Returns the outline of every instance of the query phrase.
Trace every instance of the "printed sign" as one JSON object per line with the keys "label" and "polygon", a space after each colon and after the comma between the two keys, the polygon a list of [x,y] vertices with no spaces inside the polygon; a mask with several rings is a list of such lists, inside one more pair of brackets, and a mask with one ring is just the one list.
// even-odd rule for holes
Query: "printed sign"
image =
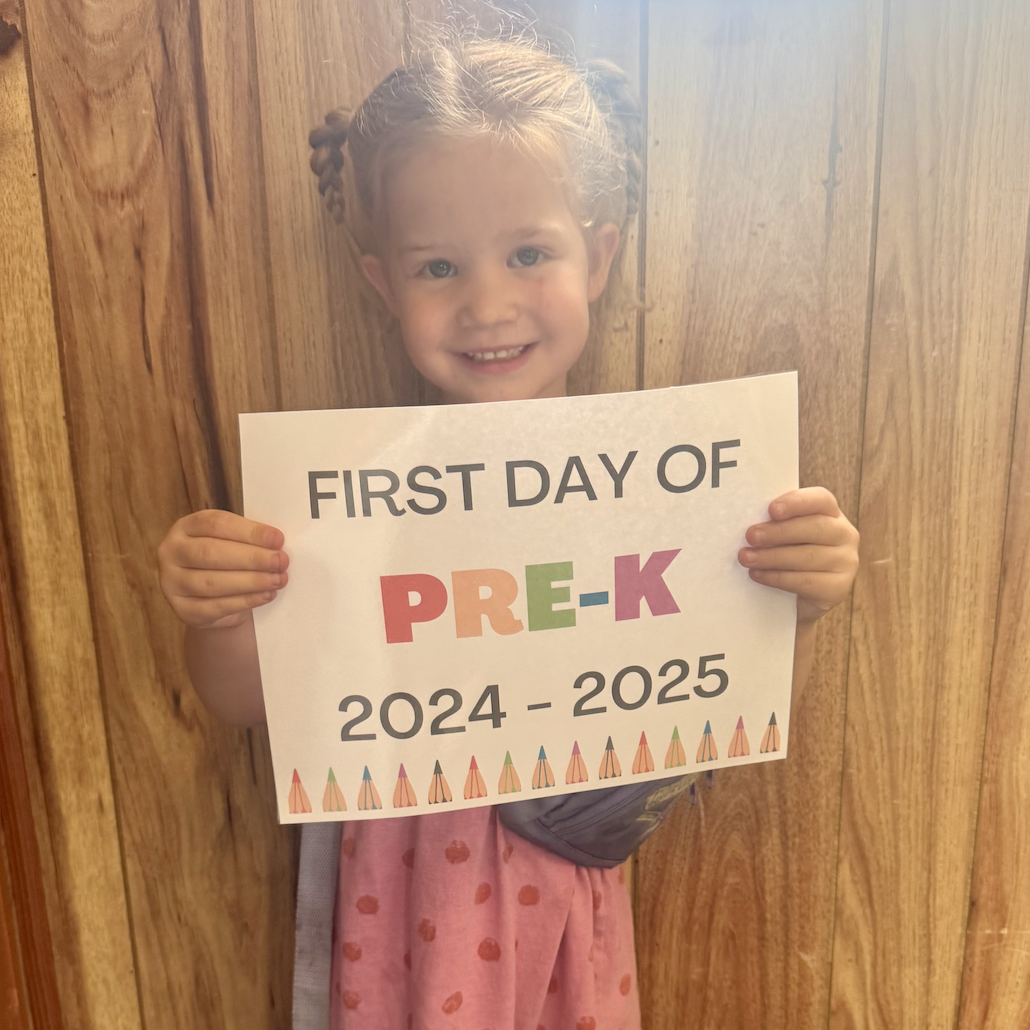
{"label": "printed sign", "polygon": [[628,394],[446,406],[240,415],[246,515],[284,531],[291,580],[274,602],[254,612],[280,819],[284,822],[377,818],[516,801],[785,757],[796,617],[794,596],[753,583],[736,559],[747,526],[766,519],[769,501],[797,484],[797,382],[793,373]]}

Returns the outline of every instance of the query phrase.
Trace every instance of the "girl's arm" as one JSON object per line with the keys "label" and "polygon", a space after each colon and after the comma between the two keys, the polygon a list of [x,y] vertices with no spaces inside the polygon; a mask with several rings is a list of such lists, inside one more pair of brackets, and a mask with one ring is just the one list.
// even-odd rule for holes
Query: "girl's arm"
{"label": "girl's arm", "polygon": [[194,689],[207,709],[220,721],[236,726],[251,726],[264,722],[265,712],[252,612],[247,612],[245,621],[234,627],[209,630],[187,625],[185,639],[185,657],[187,667]]}
{"label": "girl's arm", "polygon": [[161,588],[177,616],[186,624],[185,654],[188,671],[199,698],[216,718],[236,726],[252,726],[264,720],[265,715],[252,609],[271,601],[287,582],[288,557],[282,550],[284,540],[281,531],[228,512],[208,509],[182,518],[173,525],[158,549]]}

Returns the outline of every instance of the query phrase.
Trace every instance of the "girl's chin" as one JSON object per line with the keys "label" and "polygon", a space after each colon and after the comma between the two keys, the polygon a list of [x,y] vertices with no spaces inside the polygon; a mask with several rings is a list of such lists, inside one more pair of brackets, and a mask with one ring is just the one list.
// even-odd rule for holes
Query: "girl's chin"
{"label": "girl's chin", "polygon": [[542,383],[533,383],[525,379],[507,380],[494,377],[484,378],[477,382],[453,383],[450,389],[442,388],[441,395],[444,403],[473,403],[533,399],[566,396],[566,379],[564,375],[555,380]]}
{"label": "girl's chin", "polygon": [[419,372],[431,383],[439,389],[444,403],[468,403],[541,398],[565,396],[567,371],[554,367],[554,357],[534,342],[514,358],[486,361],[473,359],[464,354],[449,354],[445,361],[435,360],[417,365]]}

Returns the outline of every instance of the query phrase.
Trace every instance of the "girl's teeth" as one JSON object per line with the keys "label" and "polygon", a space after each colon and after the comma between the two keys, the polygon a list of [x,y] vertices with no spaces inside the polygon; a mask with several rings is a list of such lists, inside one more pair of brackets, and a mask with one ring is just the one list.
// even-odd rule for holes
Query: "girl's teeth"
{"label": "girl's teeth", "polygon": [[517,357],[525,350],[525,345],[520,347],[490,352],[478,352],[466,354],[474,361],[483,362],[497,360],[508,360]]}

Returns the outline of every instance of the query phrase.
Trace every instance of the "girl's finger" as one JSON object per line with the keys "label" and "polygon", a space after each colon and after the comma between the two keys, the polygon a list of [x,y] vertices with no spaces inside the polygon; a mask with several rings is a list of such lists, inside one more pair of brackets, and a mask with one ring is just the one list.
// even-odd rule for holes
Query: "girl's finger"
{"label": "girl's finger", "polygon": [[823,487],[810,487],[789,491],[779,496],[769,504],[770,517],[776,522],[802,515],[821,514],[837,517],[842,513],[833,494]]}
{"label": "girl's finger", "polygon": [[179,537],[171,548],[171,557],[175,565],[182,569],[264,572],[282,572],[288,567],[289,559],[285,552],[248,544],[229,541],[221,538],[201,537]]}
{"label": "girl's finger", "polygon": [[274,550],[282,549],[285,541],[282,532],[275,528],[226,511],[215,509],[208,509],[193,513],[179,521],[185,535],[192,537],[208,537],[229,541],[233,541]]}
{"label": "girl's finger", "polygon": [[288,580],[288,574],[283,572],[202,571],[191,569],[181,569],[177,578],[177,592],[180,597],[209,598],[219,598],[258,593],[283,587]]}
{"label": "girl's finger", "polygon": [[814,544],[798,544],[781,547],[759,548],[742,548],[738,556],[741,564],[749,568],[769,570],[827,572],[844,572],[854,568],[853,552],[844,547],[830,547]]}
{"label": "girl's finger", "polygon": [[790,571],[750,569],[749,574],[752,579],[761,584],[795,594],[804,599],[818,602],[831,607],[846,598],[851,589],[852,579],[848,573],[818,572],[796,572]]}
{"label": "girl's finger", "polygon": [[835,518],[822,514],[795,517],[783,522],[766,522],[749,527],[745,534],[746,541],[753,546],[766,547],[779,545],[809,543],[833,546],[844,544],[857,539],[857,532],[846,519],[839,517]]}

